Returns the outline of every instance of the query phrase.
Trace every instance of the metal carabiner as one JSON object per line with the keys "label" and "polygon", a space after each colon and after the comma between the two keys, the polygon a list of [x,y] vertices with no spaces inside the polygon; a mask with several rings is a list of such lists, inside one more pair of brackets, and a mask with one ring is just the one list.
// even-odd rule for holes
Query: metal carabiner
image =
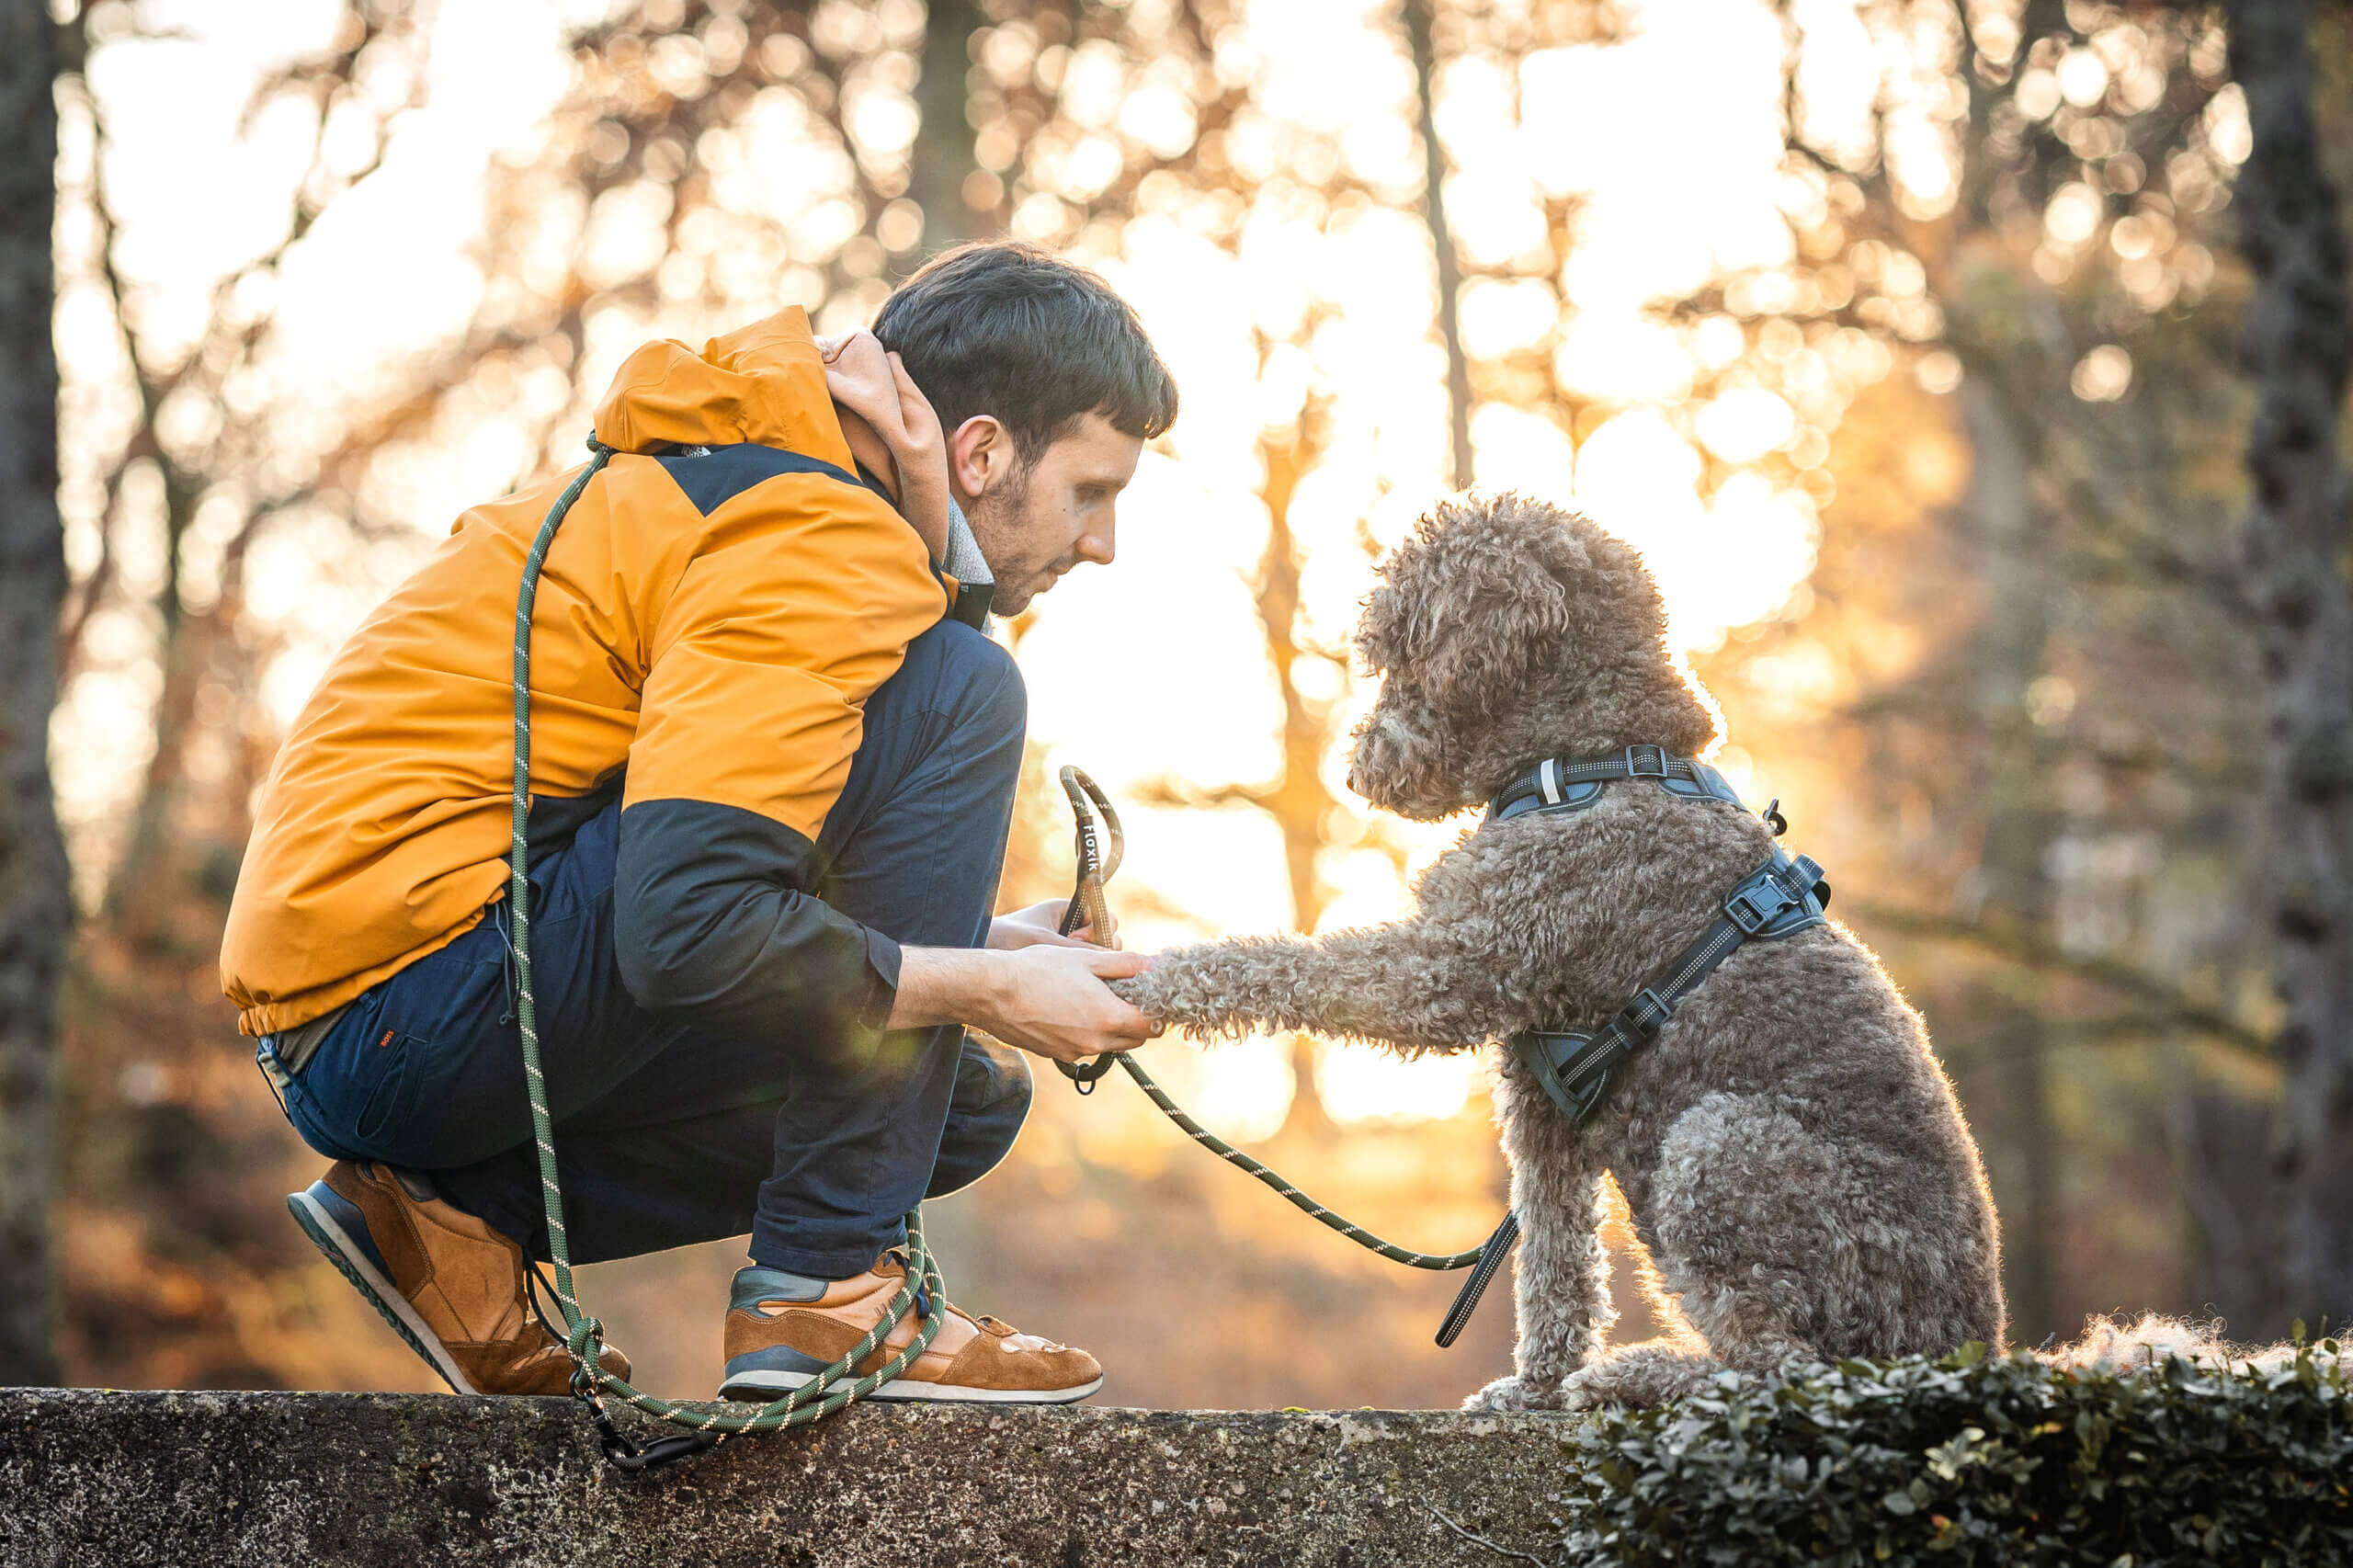
{"label": "metal carabiner", "polygon": [[617,1469],[631,1472],[642,1472],[710,1449],[722,1440],[722,1434],[707,1431],[690,1431],[652,1439],[641,1444],[624,1434],[611,1417],[587,1368],[576,1365],[571,1380],[572,1395],[586,1407],[605,1457]]}
{"label": "metal carabiner", "polygon": [[[1060,769],[1059,781],[1074,811],[1076,864],[1074,890],[1057,929],[1064,937],[1085,927],[1101,935],[1109,922],[1104,885],[1124,860],[1124,836],[1118,814],[1104,793],[1083,769],[1067,764]],[[1056,1065],[1083,1096],[1092,1093],[1095,1085],[1115,1064],[1115,1055],[1106,1052],[1083,1064],[1057,1061]]]}

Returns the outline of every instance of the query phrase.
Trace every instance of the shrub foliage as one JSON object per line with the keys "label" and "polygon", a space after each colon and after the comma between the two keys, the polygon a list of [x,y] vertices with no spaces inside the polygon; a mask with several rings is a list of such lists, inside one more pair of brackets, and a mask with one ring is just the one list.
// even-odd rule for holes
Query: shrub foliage
{"label": "shrub foliage", "polygon": [[2334,1340],[2285,1356],[2225,1367],[2172,1358],[2122,1374],[2054,1368],[2024,1352],[1990,1358],[1976,1346],[1941,1361],[1847,1362],[1782,1380],[1722,1375],[1709,1392],[1654,1410],[1605,1411],[1586,1426],[1570,1456],[1576,1476],[1565,1560],[1581,1564],[2052,1564],[2140,1568],[2152,1564],[2353,1564],[2353,1381]]}

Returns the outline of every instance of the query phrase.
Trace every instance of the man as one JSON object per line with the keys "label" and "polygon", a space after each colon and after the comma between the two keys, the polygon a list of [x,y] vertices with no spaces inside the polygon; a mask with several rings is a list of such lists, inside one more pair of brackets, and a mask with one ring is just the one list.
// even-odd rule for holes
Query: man
{"label": "man", "polygon": [[[976,628],[991,575],[995,609],[1013,614],[1081,562],[1111,562],[1118,495],[1177,406],[1175,386],[1131,310],[1094,275],[1024,245],[952,252],[922,270],[886,304],[872,341],[821,346],[796,308],[707,345],[650,344],[627,360],[595,414],[596,437],[616,453],[574,504],[545,562],[533,629],[530,812],[534,986],[573,1259],[589,1263],[750,1232],[726,1317],[727,1393],[772,1398],[842,1354],[874,1324],[900,1278],[904,1213],[994,1167],[1026,1116],[1030,1079],[1018,1056],[967,1038],[961,1026],[1063,1062],[1140,1044],[1153,1027],[1103,985],[1142,961],[1055,936],[1051,905],[991,921],[1027,721],[1022,682],[1007,653]],[[515,604],[523,556],[567,475],[466,513],[429,561],[361,624],[299,717],[266,785],[223,940],[223,983],[297,1131],[335,1165],[289,1206],[316,1244],[455,1389],[490,1392],[561,1392],[568,1357],[528,1297],[528,1259],[547,1251],[515,1010],[507,906]],[[950,1309],[930,1350],[881,1397],[1062,1402],[1100,1385],[1092,1357]]]}

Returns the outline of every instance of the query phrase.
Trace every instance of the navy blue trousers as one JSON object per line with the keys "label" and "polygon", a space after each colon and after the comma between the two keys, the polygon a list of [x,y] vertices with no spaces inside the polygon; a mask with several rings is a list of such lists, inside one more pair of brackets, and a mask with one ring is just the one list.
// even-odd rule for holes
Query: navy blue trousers
{"label": "navy blue trousers", "polygon": [[[1030,1075],[1017,1052],[969,1039],[958,1026],[886,1033],[870,1050],[831,1040],[760,1047],[653,1017],[633,1004],[612,950],[618,801],[583,825],[569,844],[535,857],[531,876],[534,987],[572,1257],[585,1264],[748,1233],[756,1263],[826,1278],[861,1272],[903,1234],[903,1215],[921,1199],[959,1189],[994,1167],[1009,1149],[1029,1107]],[[543,1211],[513,999],[506,904],[501,900],[472,931],[367,992],[351,1005],[285,1094],[288,1116],[307,1144],[330,1158],[375,1160],[428,1174],[441,1196],[545,1256]],[[905,945],[972,948],[984,942],[1003,860],[1026,728],[1026,693],[1008,653],[970,627],[944,621],[911,643],[902,668],[868,699],[862,744],[817,841],[827,903]]]}

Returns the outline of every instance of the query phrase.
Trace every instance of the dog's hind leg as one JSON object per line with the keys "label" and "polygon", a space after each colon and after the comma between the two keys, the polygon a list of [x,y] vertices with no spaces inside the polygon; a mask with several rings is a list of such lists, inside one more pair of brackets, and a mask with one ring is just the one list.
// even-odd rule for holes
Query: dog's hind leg
{"label": "dog's hind leg", "polygon": [[[1518,1334],[1515,1374],[1492,1382],[1464,1402],[1472,1411],[1562,1408],[1565,1381],[1597,1357],[1614,1313],[1608,1292],[1608,1260],[1599,1232],[1604,1173],[1581,1157],[1572,1129],[1543,1102],[1541,1117],[1514,1118],[1508,1108],[1515,1097],[1508,1083],[1498,1087],[1505,1111],[1505,1147],[1513,1163],[1512,1203],[1522,1222],[1522,1237],[1515,1274]],[[1526,1141],[1516,1136],[1525,1122],[1537,1127]]]}
{"label": "dog's hind leg", "polygon": [[1863,1267],[1863,1250],[1885,1226],[1871,1195],[1857,1190],[1857,1173],[1789,1113],[1761,1096],[1719,1093],[1707,1095],[1676,1119],[1662,1143],[1646,1214],[1658,1269],[1685,1317],[1722,1365],[1751,1372],[1832,1355],[1887,1353],[1854,1341],[1873,1337],[1867,1325],[1884,1320],[1894,1302],[1875,1300],[1872,1293],[1892,1289]]}

